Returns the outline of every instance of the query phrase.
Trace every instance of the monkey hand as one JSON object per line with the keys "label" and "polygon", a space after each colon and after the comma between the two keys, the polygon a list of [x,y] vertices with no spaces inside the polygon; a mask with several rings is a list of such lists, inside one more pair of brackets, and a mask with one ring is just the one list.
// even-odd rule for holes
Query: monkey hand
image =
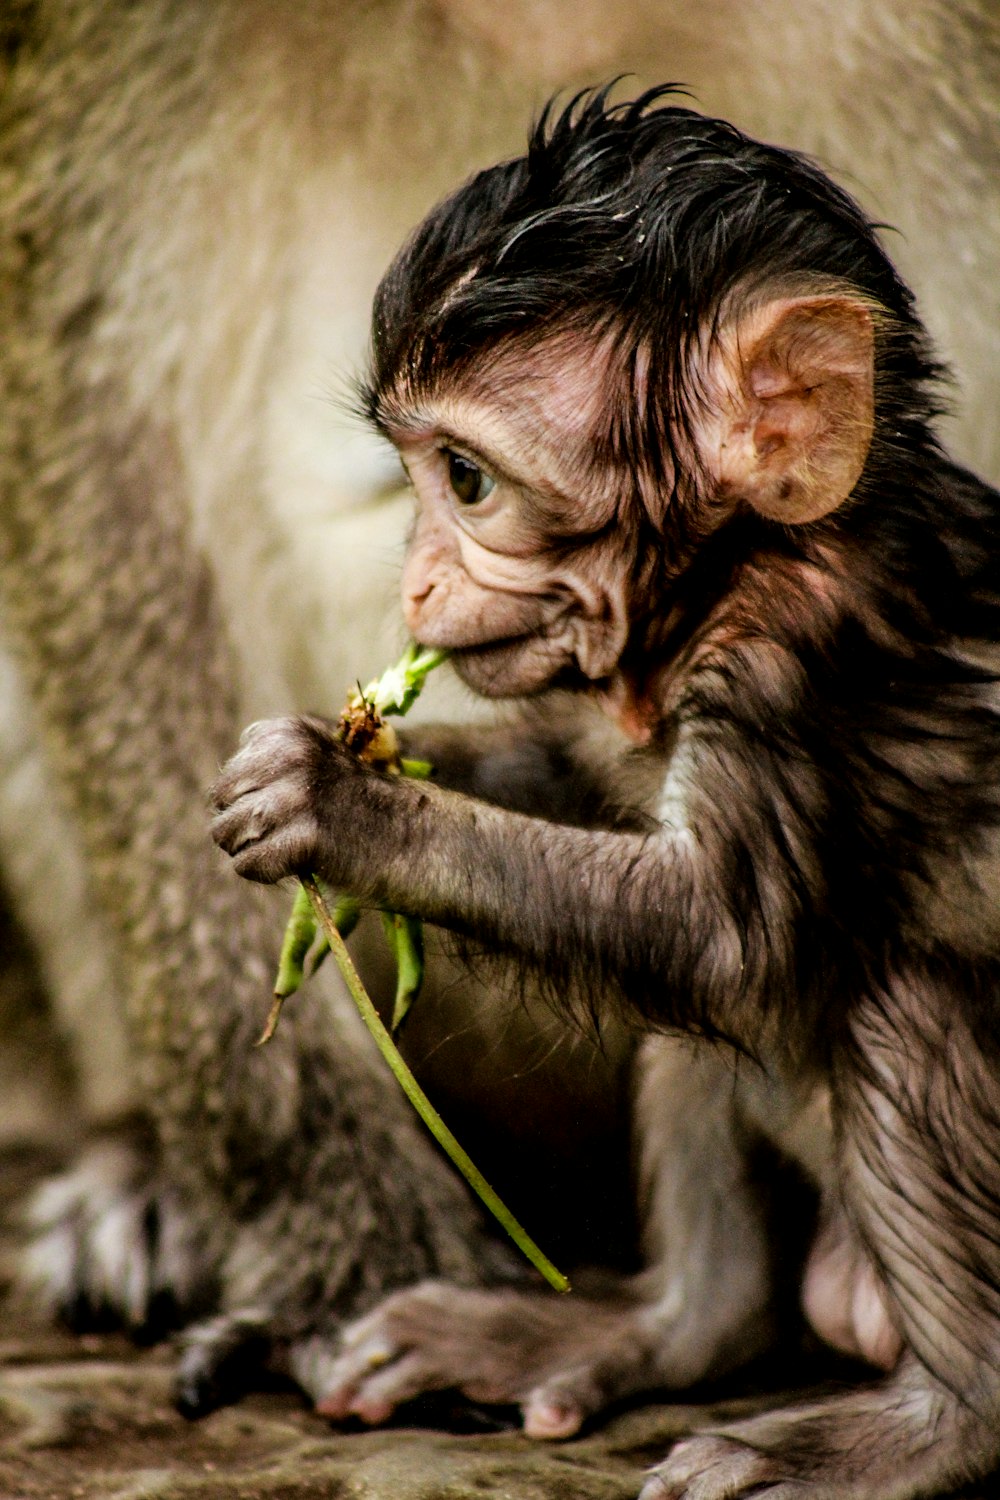
{"label": "monkey hand", "polygon": [[237,872],[248,879],[270,884],[287,877],[321,873],[339,888],[354,889],[360,861],[350,853],[364,847],[357,835],[357,815],[363,803],[363,786],[377,776],[340,743],[332,723],[314,716],[295,716],[255,722],[244,731],[238,752],[226,765],[209,795],[214,812],[211,832],[217,844],[232,857]]}

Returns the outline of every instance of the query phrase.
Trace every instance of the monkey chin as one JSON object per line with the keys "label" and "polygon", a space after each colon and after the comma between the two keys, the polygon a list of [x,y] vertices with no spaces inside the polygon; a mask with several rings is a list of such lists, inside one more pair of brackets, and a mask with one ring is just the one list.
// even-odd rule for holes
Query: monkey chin
{"label": "monkey chin", "polygon": [[571,656],[564,644],[537,634],[527,634],[480,645],[453,649],[451,661],[460,679],[479,696],[494,699],[531,696],[541,692],[573,670]]}

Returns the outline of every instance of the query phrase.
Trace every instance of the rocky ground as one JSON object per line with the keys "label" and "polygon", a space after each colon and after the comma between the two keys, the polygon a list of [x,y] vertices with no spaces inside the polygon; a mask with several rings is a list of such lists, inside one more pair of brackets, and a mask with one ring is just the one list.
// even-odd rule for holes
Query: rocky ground
{"label": "rocky ground", "polygon": [[[337,1429],[313,1414],[297,1391],[277,1384],[192,1424],[177,1413],[172,1400],[172,1350],[168,1344],[142,1350],[116,1334],[76,1336],[39,1322],[3,1295],[3,1279],[10,1272],[14,1239],[0,1232],[0,1500],[432,1500],[634,1500],[646,1467],[663,1456],[673,1439],[694,1427],[777,1400],[776,1387],[823,1373],[814,1364],[757,1371],[758,1393],[748,1394],[746,1377],[729,1391],[715,1391],[712,1404],[650,1404],[617,1413],[575,1441],[559,1444],[532,1443],[515,1430],[515,1413],[476,1412],[441,1399],[432,1410],[410,1410],[395,1427],[374,1431]],[[970,1491],[965,1500],[987,1500],[1000,1492],[993,1484]],[[12,1180],[8,1171],[0,1173],[0,1211]]]}
{"label": "rocky ground", "polygon": [[404,1425],[377,1432],[339,1432],[310,1412],[294,1391],[277,1389],[251,1396],[196,1423],[187,1422],[172,1408],[170,1349],[139,1350],[115,1336],[76,1338],[35,1326],[9,1327],[0,1343],[0,1492],[2,1500],[210,1500],[337,1500],[484,1500],[630,1500],[638,1491],[644,1466],[663,1453],[671,1438],[689,1426],[695,1411],[690,1407],[654,1406],[623,1413],[579,1441],[541,1446],[510,1430],[448,1433]]}
{"label": "rocky ground", "polygon": [[[337,1430],[311,1413],[294,1390],[277,1388],[250,1396],[193,1424],[173,1409],[170,1347],[140,1350],[116,1335],[77,1337],[10,1319],[0,1343],[0,1500],[309,1500],[589,1500],[633,1500],[645,1470],[682,1431],[774,1398],[734,1398],[709,1405],[651,1405],[620,1413],[578,1440],[556,1445],[535,1444],[484,1415],[481,1430],[449,1432],[408,1424],[371,1432]],[[986,1500],[998,1491],[981,1487],[969,1492],[966,1500]],[[481,1419],[465,1414],[465,1429]]]}

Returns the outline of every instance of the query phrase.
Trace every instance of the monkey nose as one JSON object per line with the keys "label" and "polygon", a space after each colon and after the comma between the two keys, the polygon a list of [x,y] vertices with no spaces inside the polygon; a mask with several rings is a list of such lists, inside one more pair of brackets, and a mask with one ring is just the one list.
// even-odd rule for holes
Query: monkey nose
{"label": "monkey nose", "polygon": [[401,589],[403,612],[408,626],[415,634],[417,625],[438,587],[438,580],[433,569],[425,566],[411,564],[404,566]]}
{"label": "monkey nose", "polygon": [[424,627],[427,607],[436,587],[434,581],[429,581],[419,588],[405,589],[402,598],[403,615],[408,629],[415,638],[420,638],[420,631]]}
{"label": "monkey nose", "polygon": [[434,591],[436,585],[433,579],[426,578],[404,587],[404,604],[420,605],[424,603]]}

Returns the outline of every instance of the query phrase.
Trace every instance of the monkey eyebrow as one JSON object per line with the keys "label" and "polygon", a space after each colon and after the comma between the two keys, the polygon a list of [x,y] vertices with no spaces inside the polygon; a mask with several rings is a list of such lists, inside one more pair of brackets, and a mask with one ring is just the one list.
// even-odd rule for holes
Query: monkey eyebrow
{"label": "monkey eyebrow", "polygon": [[451,448],[486,470],[499,480],[509,482],[521,488],[529,487],[527,479],[513,471],[494,454],[444,425],[430,411],[404,407],[394,403],[388,407],[379,406],[373,413],[373,421],[379,432],[398,448],[417,442],[433,442],[438,449]]}
{"label": "monkey eyebrow", "polygon": [[437,428],[436,432],[438,448],[452,450],[480,467],[498,480],[510,483],[521,489],[529,488],[528,481],[518,475],[486,449],[455,434],[447,428]]}
{"label": "monkey eyebrow", "polygon": [[404,447],[417,441],[432,442],[438,450],[452,450],[480,467],[499,482],[509,484],[525,494],[564,503],[567,497],[557,485],[519,471],[480,442],[473,442],[450,426],[443,426],[429,414],[415,412],[385,417],[379,424],[384,435],[397,447]]}
{"label": "monkey eyebrow", "polygon": [[[440,450],[451,449],[481,467],[500,483],[505,483],[515,488],[534,512],[539,525],[548,529],[571,507],[578,484],[571,470],[557,464],[556,478],[549,479],[540,474],[537,465],[524,472],[501,457],[480,439],[474,442],[460,432],[435,407],[390,394],[384,396],[371,408],[370,419],[380,433],[398,449],[414,444],[432,444]],[[528,435],[529,446],[545,447],[537,436],[532,445],[530,429]]]}

